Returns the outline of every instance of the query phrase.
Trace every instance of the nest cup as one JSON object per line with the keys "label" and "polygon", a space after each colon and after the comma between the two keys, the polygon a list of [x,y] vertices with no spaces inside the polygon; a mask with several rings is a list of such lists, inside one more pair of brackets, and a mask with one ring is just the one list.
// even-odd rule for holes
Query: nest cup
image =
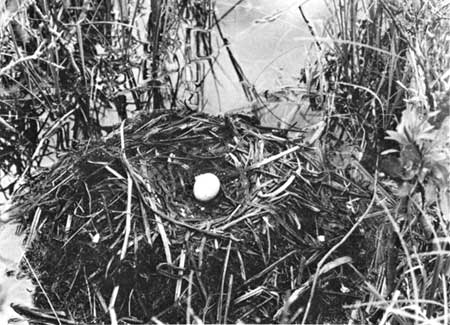
{"label": "nest cup", "polygon": [[[167,323],[188,322],[192,316],[209,323],[228,322],[272,322],[290,313],[289,308],[283,309],[283,296],[312,274],[309,268],[328,251],[329,246],[317,239],[318,235],[331,238],[348,226],[339,215],[340,205],[345,205],[346,198],[331,200],[332,190],[323,186],[324,175],[311,150],[299,144],[301,139],[290,139],[259,126],[252,120],[241,115],[220,117],[185,111],[172,111],[139,116],[123,129],[100,141],[86,142],[79,150],[66,155],[53,167],[35,177],[15,201],[23,213],[20,221],[30,244],[27,256],[48,298],[38,288],[35,298],[36,308],[49,311],[49,299],[61,319],[69,319],[87,323],[110,322],[113,314],[121,321],[141,323],[156,319]],[[204,202],[195,199],[192,191],[196,174],[213,173],[221,180],[221,190],[213,200]],[[340,218],[340,227],[329,227],[335,218]],[[47,318],[57,316],[47,311]],[[306,295],[297,304],[305,303]],[[329,308],[324,304],[314,308]]]}

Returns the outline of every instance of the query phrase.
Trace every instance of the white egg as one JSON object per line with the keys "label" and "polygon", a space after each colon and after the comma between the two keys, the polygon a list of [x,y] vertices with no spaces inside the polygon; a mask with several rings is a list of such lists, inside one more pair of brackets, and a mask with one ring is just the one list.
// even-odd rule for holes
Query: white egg
{"label": "white egg", "polygon": [[216,197],[220,190],[221,184],[219,178],[215,175],[211,173],[205,173],[195,177],[195,181],[193,189],[194,195],[196,199],[200,201],[205,202],[209,201]]}

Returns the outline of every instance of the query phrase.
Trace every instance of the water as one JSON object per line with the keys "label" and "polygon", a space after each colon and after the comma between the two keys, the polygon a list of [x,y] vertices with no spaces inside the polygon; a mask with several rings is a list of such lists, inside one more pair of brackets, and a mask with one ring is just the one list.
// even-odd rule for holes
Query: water
{"label": "water", "polygon": [[[20,318],[9,305],[12,303],[32,307],[32,294],[34,291],[34,287],[30,279],[19,277],[18,267],[24,253],[23,238],[16,235],[16,225],[9,223],[4,223],[8,217],[4,212],[0,212],[0,324],[8,324],[9,319]],[[13,324],[27,324],[27,321],[18,321]]]}
{"label": "water", "polygon": [[[298,7],[303,1],[302,9],[317,33],[321,35],[323,22],[330,14],[323,0],[306,1],[290,0],[248,0],[243,2],[221,22],[224,33],[230,44],[230,48],[251,84],[253,84],[258,92],[266,90],[276,90],[288,85],[292,85],[299,76],[300,70],[308,61],[312,62],[318,58],[311,55],[311,42],[304,39],[312,36],[301,16]],[[207,110],[213,113],[223,112],[248,105],[248,101],[245,97],[227,52],[223,48],[219,54],[218,65],[215,71],[220,82],[217,88],[211,77],[206,82],[206,95],[208,99]],[[217,1],[218,16],[223,15],[234,1],[227,0]]]}
{"label": "water", "polygon": [[[315,61],[315,57],[310,55],[311,42],[303,40],[311,35],[299,13],[298,6],[301,2],[297,0],[248,0],[243,2],[228,16],[221,23],[225,36],[229,40],[231,49],[251,84],[255,86],[258,92],[266,90],[274,91],[293,84],[298,77],[300,68],[310,61]],[[0,205],[0,324],[7,324],[8,319],[19,316],[8,306],[12,303],[32,306],[31,295],[33,291],[33,285],[29,279],[18,279],[14,274],[23,255],[24,249],[22,243],[23,239],[15,234],[16,226],[7,222],[7,215],[3,213]],[[206,80],[206,96],[208,100],[206,111],[217,114],[249,105],[243,92],[226,51],[222,49],[219,55],[216,70],[217,84],[211,76]],[[307,2],[304,1],[303,10],[320,35],[321,24],[330,14],[323,1],[315,0]],[[287,101],[276,107],[279,114],[283,115],[297,109],[297,104]],[[235,1],[229,0],[218,0],[217,5],[219,18]],[[311,120],[306,122],[313,124],[320,120],[321,116],[313,116]],[[14,324],[25,324],[25,322]]]}

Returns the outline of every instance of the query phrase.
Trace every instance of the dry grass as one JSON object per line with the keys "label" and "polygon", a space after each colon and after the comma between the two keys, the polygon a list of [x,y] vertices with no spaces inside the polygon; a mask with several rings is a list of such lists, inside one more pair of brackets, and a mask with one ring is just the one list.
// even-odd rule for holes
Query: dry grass
{"label": "dry grass", "polygon": [[[27,230],[30,263],[40,284],[36,305],[44,309],[51,305],[57,311],[68,310],[68,314],[49,313],[45,317],[72,319],[89,322],[128,320],[148,322],[154,317],[167,323],[184,322],[196,317],[206,323],[220,323],[242,321],[247,323],[295,320],[305,308],[311,290],[315,291],[314,304],[306,319],[313,322],[323,319],[342,321],[346,315],[338,306],[351,301],[360,294],[358,287],[345,274],[351,270],[348,263],[364,270],[367,257],[360,249],[374,249],[361,242],[361,224],[373,210],[369,207],[345,236],[353,221],[346,206],[349,196],[359,197],[362,202],[369,199],[364,191],[354,185],[344,189],[338,185],[342,177],[323,169],[310,149],[255,125],[254,121],[239,116],[213,117],[204,114],[179,111],[142,116],[103,142],[87,142],[80,150],[61,159],[57,166],[35,179],[16,200],[24,214],[21,223]],[[192,197],[193,176],[212,171],[222,180],[221,195],[204,205]],[[338,293],[340,285],[347,287],[350,292]]]}
{"label": "dry grass", "polygon": [[[29,239],[28,266],[40,288],[36,298],[37,310],[15,306],[21,313],[46,323],[106,322],[269,323],[345,322],[367,324],[449,324],[449,180],[450,16],[449,3],[434,1],[329,1],[330,9],[335,12],[326,29],[327,35],[311,35],[323,59],[304,70],[310,109],[324,112],[325,120],[314,134],[316,148],[299,145],[305,138],[289,138],[286,131],[263,127],[251,116],[240,114],[220,118],[185,110],[164,113],[160,108],[179,108],[186,96],[196,101],[187,105],[202,110],[201,85],[186,76],[207,70],[193,63],[197,58],[213,70],[214,59],[209,27],[220,28],[220,19],[213,14],[210,2],[153,2],[145,36],[134,34],[135,19],[146,11],[134,1],[128,16],[106,0],[92,6],[64,7],[65,1],[43,6],[23,1],[2,24],[1,110],[3,171],[22,174],[27,183],[15,195],[16,211]],[[207,171],[218,173],[223,185],[219,198],[203,206],[190,195],[194,175]],[[100,124],[107,107],[114,106],[120,118],[128,117],[130,100],[134,110],[159,110],[150,115],[140,114],[103,140],[98,136],[111,129]],[[244,76],[232,52],[228,53],[246,94],[261,115],[266,107]],[[59,151],[69,151],[50,169],[34,176],[34,168]],[[199,27],[180,37],[179,31],[194,21]],[[52,13],[61,13],[60,23],[50,19]],[[144,64],[136,64],[135,57],[143,59]],[[176,60],[181,64],[172,71]]]}
{"label": "dry grass", "polygon": [[212,64],[211,51],[212,46],[209,28],[213,24],[210,0],[193,3],[170,1],[154,2],[150,5],[140,1],[44,1],[40,3],[22,0],[9,0],[0,9],[1,20],[0,31],[0,86],[0,125],[2,129],[0,140],[0,169],[3,175],[12,175],[11,182],[2,185],[1,192],[8,197],[14,190],[16,176],[29,174],[32,169],[41,166],[48,166],[56,160],[56,155],[76,147],[78,141],[101,136],[111,131],[122,120],[132,116],[142,110],[168,109],[186,105],[192,109],[203,110],[203,83],[208,67]]}

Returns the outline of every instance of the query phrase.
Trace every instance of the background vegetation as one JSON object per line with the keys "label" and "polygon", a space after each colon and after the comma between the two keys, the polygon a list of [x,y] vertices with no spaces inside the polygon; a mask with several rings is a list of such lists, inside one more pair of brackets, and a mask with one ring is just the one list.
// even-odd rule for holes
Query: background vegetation
{"label": "background vegetation", "polygon": [[[334,185],[344,188],[350,184],[357,185],[371,197],[371,203],[379,208],[378,212],[365,214],[368,203],[359,203],[358,199],[347,202],[354,226],[342,233],[340,241],[312,269],[310,297],[296,321],[306,321],[314,292],[320,285],[319,277],[327,259],[359,226],[363,226],[375,248],[373,258],[360,270],[354,269],[364,287],[364,293],[356,303],[348,306],[348,314],[360,322],[402,324],[408,321],[422,323],[449,323],[448,280],[450,276],[449,239],[450,205],[449,193],[450,129],[450,4],[445,1],[357,0],[329,1],[329,8],[335,13],[327,25],[326,35],[311,34],[320,59],[304,69],[298,83],[306,92],[311,109],[324,111],[324,123],[320,124],[314,138],[322,168],[341,174],[341,180]],[[9,0],[0,4],[0,166],[3,178],[1,191],[7,198],[15,192],[18,182],[31,179],[38,167],[47,166],[63,152],[78,148],[81,141],[98,138],[114,129],[115,124],[139,112],[178,108],[202,110],[204,104],[203,83],[206,74],[214,72],[214,47],[226,44],[212,1],[152,1],[68,0],[46,1]],[[267,107],[246,79],[241,67],[230,51],[230,57],[257,118],[267,114]],[[214,31],[224,44],[213,44],[211,36]],[[229,5],[231,10],[242,1]]]}

